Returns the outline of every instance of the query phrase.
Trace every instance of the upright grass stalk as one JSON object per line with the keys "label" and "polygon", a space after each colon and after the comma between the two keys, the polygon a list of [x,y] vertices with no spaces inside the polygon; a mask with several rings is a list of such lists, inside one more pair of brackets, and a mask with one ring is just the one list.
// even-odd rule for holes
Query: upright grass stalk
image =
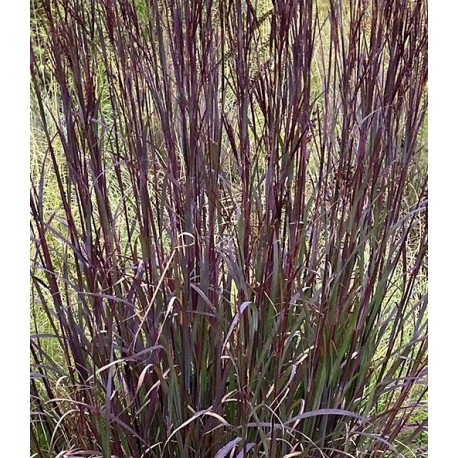
{"label": "upright grass stalk", "polygon": [[261,457],[420,456],[427,424],[425,409],[427,358],[427,185],[425,169],[421,167],[427,84],[427,10],[425,1],[394,0],[264,1],[220,0],[34,0],[31,53],[32,117],[36,138],[31,186],[31,267],[33,328],[31,338],[31,447],[36,457],[72,456],[135,457]]}

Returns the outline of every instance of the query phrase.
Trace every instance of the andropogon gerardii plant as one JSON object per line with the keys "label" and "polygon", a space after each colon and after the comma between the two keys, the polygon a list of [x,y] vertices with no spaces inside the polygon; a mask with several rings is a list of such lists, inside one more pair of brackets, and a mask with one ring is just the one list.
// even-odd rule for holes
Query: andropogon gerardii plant
{"label": "andropogon gerardii plant", "polygon": [[32,4],[31,70],[34,153],[31,181],[31,278],[32,288],[31,381],[31,445],[33,456],[154,457],[419,457],[425,447],[427,351],[427,187],[422,130],[427,108],[427,6],[425,1],[395,0],[266,1],[244,0],[34,0]]}

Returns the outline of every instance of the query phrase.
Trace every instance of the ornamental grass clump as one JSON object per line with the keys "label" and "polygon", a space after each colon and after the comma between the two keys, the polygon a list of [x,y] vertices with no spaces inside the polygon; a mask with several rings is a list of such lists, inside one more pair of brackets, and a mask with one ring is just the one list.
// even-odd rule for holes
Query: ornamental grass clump
{"label": "ornamental grass clump", "polygon": [[32,5],[31,61],[33,152],[31,183],[31,449],[34,457],[269,457],[420,457],[426,447],[427,319],[427,178],[424,164],[427,73],[427,1],[393,0],[266,1],[244,0],[33,0]]}

